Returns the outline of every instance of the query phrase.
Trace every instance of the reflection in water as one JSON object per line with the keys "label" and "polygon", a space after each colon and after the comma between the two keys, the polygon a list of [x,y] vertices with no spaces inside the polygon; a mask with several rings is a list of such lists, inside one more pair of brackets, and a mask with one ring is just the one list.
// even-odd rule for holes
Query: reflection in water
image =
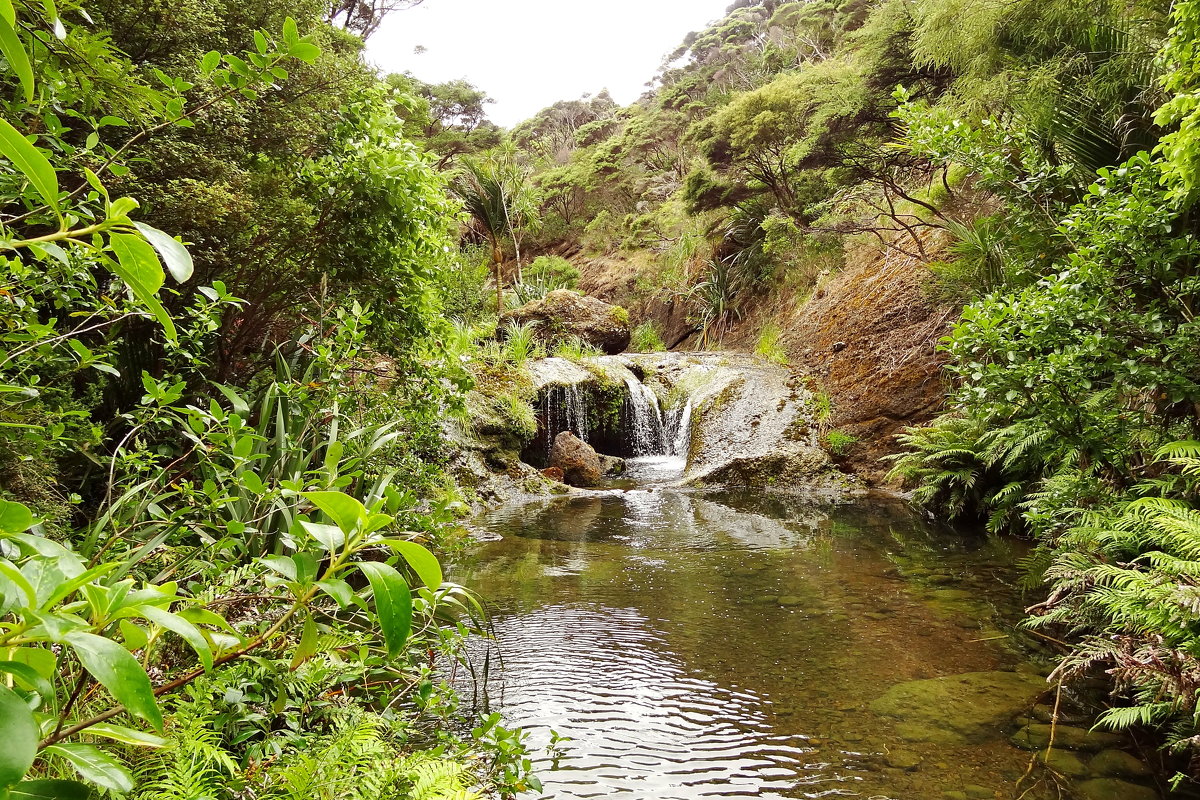
{"label": "reflection in water", "polygon": [[[924,800],[973,784],[1007,793],[1025,769],[1025,759],[1000,738],[963,747],[897,741],[890,724],[873,715],[866,706],[895,682],[979,670],[1012,668],[1019,656],[1005,650],[997,628],[1016,616],[1012,594],[1004,588],[1014,556],[1000,540],[965,539],[930,527],[885,500],[842,507],[750,493],[700,494],[658,489],[603,493],[500,509],[481,520],[480,529],[506,538],[483,546],[457,578],[494,603],[495,630],[504,668],[488,688],[494,708],[530,731],[535,747],[548,743],[551,729],[572,738],[559,769],[541,772],[548,798],[622,796],[645,798],[848,796]],[[889,754],[900,748],[917,755],[921,766],[913,772],[888,766]]]}

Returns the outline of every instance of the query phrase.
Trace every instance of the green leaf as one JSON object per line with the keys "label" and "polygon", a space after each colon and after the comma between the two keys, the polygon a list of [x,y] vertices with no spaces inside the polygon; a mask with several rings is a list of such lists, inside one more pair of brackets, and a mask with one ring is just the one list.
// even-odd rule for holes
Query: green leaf
{"label": "green leaf", "polygon": [[163,727],[163,718],[154,696],[150,680],[135,657],[118,643],[90,633],[76,632],[66,635],[66,640],[74,649],[85,669],[99,681],[131,714],[148,722],[161,734]]}
{"label": "green leaf", "polygon": [[175,281],[179,283],[184,283],[191,278],[194,268],[192,257],[184,245],[164,232],[147,224],[139,222],[133,222],[134,226],[158,252]]}
{"label": "green leaf", "polygon": [[153,247],[138,235],[113,233],[109,237],[110,244],[118,260],[117,265],[109,262],[114,271],[130,288],[136,299],[149,309],[164,328],[170,340],[177,341],[177,333],[173,322],[157,298],[157,292],[163,285],[165,274]]}
{"label": "green leaf", "polygon": [[34,525],[33,515],[29,508],[21,503],[0,499],[0,533],[22,533]]}
{"label": "green leaf", "polygon": [[385,544],[401,555],[425,585],[431,589],[436,590],[441,586],[443,579],[442,569],[436,557],[425,547],[414,542],[393,539],[384,541]]}
{"label": "green leaf", "polygon": [[0,683],[0,742],[4,743],[0,750],[0,791],[20,781],[32,765],[37,753],[39,730],[31,711],[21,697]]}
{"label": "green leaf", "polygon": [[116,759],[92,745],[71,743],[59,743],[45,748],[44,753],[59,755],[72,764],[82,778],[113,792],[124,793],[131,791],[133,787],[133,778],[129,771]]}
{"label": "green leaf", "polygon": [[310,522],[301,520],[299,525],[324,549],[331,552],[338,550],[345,544],[346,536],[342,529],[337,526]]}
{"label": "green leaf", "polygon": [[317,582],[316,586],[322,591],[337,602],[340,608],[344,609],[349,607],[353,602],[355,595],[354,590],[344,581],[337,579],[326,579]]}
{"label": "green leaf", "polygon": [[48,680],[30,665],[14,661],[0,661],[0,671],[14,676],[31,690],[36,692],[45,699],[53,698],[55,692]]}
{"label": "green leaf", "polygon": [[250,412],[250,408],[248,402],[243,398],[233,389],[222,384],[216,384],[216,388],[228,399],[234,412],[243,417],[249,416]]}
{"label": "green leaf", "polygon": [[97,736],[136,746],[155,748],[165,747],[170,743],[167,739],[131,728],[105,723],[96,723],[87,728],[88,735]]}
{"label": "green leaf", "polygon": [[399,655],[411,630],[412,618],[412,598],[410,590],[402,575],[392,567],[378,562],[364,562],[357,565],[367,578],[372,588],[377,616],[388,651],[389,657],[394,658]]}
{"label": "green leaf", "polygon": [[318,642],[318,633],[316,625],[310,614],[306,614],[301,637],[293,656],[289,669],[294,671],[313,655],[317,652]]}
{"label": "green leaf", "polygon": [[366,514],[366,509],[358,500],[342,492],[325,491],[303,492],[302,495],[334,521],[343,532],[348,533],[354,530],[360,521]]}
{"label": "green leaf", "polygon": [[57,174],[46,157],[9,123],[0,118],[0,154],[11,161],[18,170],[22,172],[49,207],[58,212],[59,208],[58,199],[59,191]]}
{"label": "green leaf", "polygon": [[206,672],[212,671],[213,658],[210,644],[200,629],[188,621],[177,615],[151,605],[145,605],[136,609],[139,615],[162,628],[172,631],[178,635],[196,652],[201,664]]}
{"label": "green leaf", "polygon": [[285,19],[283,27],[283,35],[284,43],[289,47],[294,46],[299,40],[299,36],[296,21],[290,16]]}
{"label": "green leaf", "polygon": [[0,0],[0,18],[2,18],[9,23],[10,26],[16,26],[16,19],[15,10],[12,4],[11,0]]}
{"label": "green leaf", "polygon": [[0,51],[8,62],[10,67],[20,81],[26,103],[32,103],[34,95],[34,77],[31,63],[23,44],[18,35],[13,24],[0,15]]}
{"label": "green leaf", "polygon": [[24,595],[26,607],[31,608],[38,608],[36,589],[22,573],[10,562],[4,559],[0,559],[0,576],[5,578]]}
{"label": "green leaf", "polygon": [[299,60],[309,64],[313,63],[321,56],[322,52],[321,47],[309,42],[299,41],[290,47],[289,51],[289,55]]}
{"label": "green leaf", "polygon": [[89,786],[75,781],[61,780],[35,780],[21,782],[10,790],[6,800],[91,800],[93,793]]}
{"label": "green leaf", "polygon": [[200,63],[201,70],[204,72],[210,72],[218,67],[221,62],[221,53],[215,50],[213,50],[206,53],[203,57]]}

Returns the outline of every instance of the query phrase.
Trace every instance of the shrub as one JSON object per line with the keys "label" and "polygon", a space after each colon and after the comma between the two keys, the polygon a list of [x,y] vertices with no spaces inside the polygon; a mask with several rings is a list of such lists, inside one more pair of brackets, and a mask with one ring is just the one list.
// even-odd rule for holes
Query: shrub
{"label": "shrub", "polygon": [[663,352],[666,348],[655,323],[649,320],[640,324],[632,331],[630,348],[636,353]]}
{"label": "shrub", "polygon": [[843,455],[852,445],[860,441],[854,436],[839,430],[833,430],[825,435],[824,439],[826,447],[830,453],[836,456]]}
{"label": "shrub", "polygon": [[755,348],[755,354],[767,360],[780,365],[787,365],[788,361],[787,354],[780,342],[782,331],[778,325],[773,322],[769,322],[761,329]]}

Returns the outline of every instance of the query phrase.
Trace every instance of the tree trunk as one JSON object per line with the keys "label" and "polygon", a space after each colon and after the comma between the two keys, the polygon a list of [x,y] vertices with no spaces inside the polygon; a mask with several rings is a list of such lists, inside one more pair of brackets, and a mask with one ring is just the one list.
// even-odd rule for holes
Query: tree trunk
{"label": "tree trunk", "polygon": [[496,304],[498,317],[503,312],[502,279],[502,273],[501,269],[503,260],[503,254],[498,239],[492,238],[491,244],[492,248],[493,274],[496,287]]}

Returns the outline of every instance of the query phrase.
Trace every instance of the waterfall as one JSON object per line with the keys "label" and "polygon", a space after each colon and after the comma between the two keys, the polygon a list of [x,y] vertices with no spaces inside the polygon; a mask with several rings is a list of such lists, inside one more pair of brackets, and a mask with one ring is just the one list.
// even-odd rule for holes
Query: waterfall
{"label": "waterfall", "polygon": [[[598,360],[608,382],[598,382],[593,374],[560,359],[546,359],[535,364],[535,376],[540,378],[539,434],[536,448],[529,452],[530,463],[549,463],[555,437],[567,430],[603,453],[635,458],[687,459],[693,410],[690,400],[685,397],[665,408],[657,393],[624,363]],[[613,401],[618,403],[614,414]]]}
{"label": "waterfall", "polygon": [[626,405],[628,433],[634,456],[644,456],[661,454],[665,440],[662,414],[656,394],[633,376],[629,375],[625,380],[628,396]]}
{"label": "waterfall", "polygon": [[691,421],[693,406],[690,398],[685,398],[682,403],[668,410],[664,416],[663,432],[667,455],[678,457],[687,458],[689,449],[691,429]]}
{"label": "waterfall", "polygon": [[569,431],[584,441],[588,441],[589,431],[588,405],[586,391],[576,384],[564,386],[550,386],[546,389],[541,424],[542,429],[548,432],[545,451],[547,462],[550,456],[555,435],[560,432]]}

